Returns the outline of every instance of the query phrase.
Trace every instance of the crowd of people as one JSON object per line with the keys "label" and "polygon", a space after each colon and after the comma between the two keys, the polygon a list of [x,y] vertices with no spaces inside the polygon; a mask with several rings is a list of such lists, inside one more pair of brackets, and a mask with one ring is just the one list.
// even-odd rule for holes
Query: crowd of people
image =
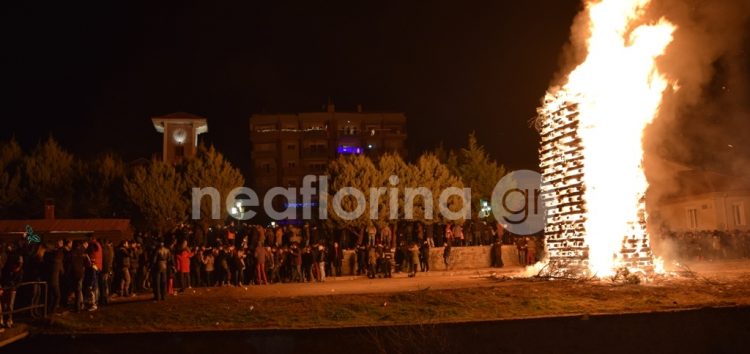
{"label": "crowd of people", "polygon": [[[199,229],[184,225],[160,236],[139,232],[133,240],[112,241],[93,238],[34,243],[22,238],[16,242],[4,244],[0,252],[0,283],[3,287],[2,302],[4,311],[13,307],[16,292],[15,285],[25,281],[44,281],[48,288],[48,310],[52,313],[68,310],[79,311],[94,311],[115,297],[130,297],[139,292],[153,292],[153,300],[163,300],[170,294],[177,295],[192,287],[239,286],[295,282],[325,282],[327,278],[345,275],[359,275],[371,278],[390,278],[394,272],[403,272],[412,277],[439,264],[438,260],[430,260],[431,248],[442,246],[442,261],[448,269],[453,248],[472,245],[491,245],[492,267],[503,267],[502,245],[515,246],[519,265],[532,264],[541,259],[544,248],[540,236],[517,237],[505,231],[501,225],[469,221],[465,224],[427,225],[412,223],[380,226],[370,225],[359,232],[343,231],[332,232],[322,225],[313,224],[270,226],[231,223],[209,229],[203,236]],[[750,233],[739,231],[703,231],[684,233],[663,233],[656,244],[684,258],[703,260],[750,257]],[[40,300],[41,288],[31,286],[25,299]],[[0,320],[0,325],[12,324],[12,317]]]}
{"label": "crowd of people", "polygon": [[750,258],[750,232],[739,230],[726,231],[720,230],[701,230],[703,231],[679,232],[662,232],[660,238],[655,242],[654,246],[660,253],[665,254],[672,259],[691,260],[707,260],[732,259]]}
{"label": "crowd of people", "polygon": [[[0,253],[0,281],[3,291],[1,297],[4,311],[13,308],[18,284],[30,281],[47,282],[48,310],[53,313],[69,309],[75,311],[94,311],[114,297],[128,297],[143,291],[152,291],[155,300],[164,300],[168,294],[175,294],[195,286],[235,286],[292,282],[324,282],[326,277],[343,275],[344,248],[354,252],[354,257],[348,257],[350,274],[388,278],[395,272],[405,272],[411,277],[430,270],[430,248],[444,245],[443,262],[448,266],[452,247],[499,244],[505,234],[501,227],[483,222],[469,222],[462,224],[434,225],[407,223],[397,226],[386,225],[378,227],[372,224],[360,232],[331,232],[323,226],[309,223],[298,226],[266,226],[230,223],[223,226],[210,228],[204,236],[200,229],[184,225],[158,237],[148,233],[140,233],[132,240],[112,241],[93,238],[34,243],[24,238],[4,244]],[[42,290],[38,285],[24,290],[31,293],[23,297],[35,303],[39,301]],[[12,325],[12,316],[8,316],[1,324]]]}

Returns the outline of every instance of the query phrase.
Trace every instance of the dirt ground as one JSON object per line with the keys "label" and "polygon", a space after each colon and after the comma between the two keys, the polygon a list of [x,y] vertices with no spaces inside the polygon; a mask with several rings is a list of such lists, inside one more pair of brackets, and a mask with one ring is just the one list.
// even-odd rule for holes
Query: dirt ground
{"label": "dirt ground", "polygon": [[617,283],[607,280],[591,281],[547,280],[531,278],[514,278],[522,272],[521,268],[487,269],[473,271],[420,273],[415,279],[399,275],[391,279],[371,279],[347,276],[312,284],[280,284],[257,286],[190,289],[163,302],[153,302],[148,294],[120,300],[95,312],[57,314],[44,330],[51,333],[117,333],[151,331],[178,331],[267,328],[303,328],[451,322],[521,318],[578,314],[664,311],[705,307],[750,306],[750,260],[696,263],[668,267],[673,273],[637,285]]}

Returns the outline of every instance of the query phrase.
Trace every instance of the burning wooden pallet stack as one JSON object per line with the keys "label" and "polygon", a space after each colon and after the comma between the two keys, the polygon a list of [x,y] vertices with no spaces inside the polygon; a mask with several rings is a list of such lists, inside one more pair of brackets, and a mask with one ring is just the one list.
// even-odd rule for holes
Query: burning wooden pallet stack
{"label": "burning wooden pallet stack", "polygon": [[545,227],[546,245],[551,267],[586,267],[588,248],[585,242],[585,203],[583,197],[584,188],[583,179],[583,159],[581,142],[578,136],[577,102],[574,97],[569,98],[561,94],[547,94],[543,107],[538,109],[539,116],[538,125],[542,141],[540,149],[540,165],[542,172],[542,180],[541,193],[546,212],[546,223]]}
{"label": "burning wooden pallet stack", "polygon": [[[583,146],[578,133],[579,126],[578,111],[579,97],[570,95],[563,90],[555,94],[547,93],[543,107],[538,109],[537,128],[541,134],[540,167],[542,171],[542,183],[541,190],[546,216],[545,235],[550,268],[587,272],[589,247],[585,239],[596,235],[587,235],[585,225],[587,218],[585,195]],[[631,225],[632,232],[628,235],[624,235],[620,254],[614,255],[619,266],[643,270],[649,272],[654,268],[648,237],[645,231],[645,213],[636,225]]]}

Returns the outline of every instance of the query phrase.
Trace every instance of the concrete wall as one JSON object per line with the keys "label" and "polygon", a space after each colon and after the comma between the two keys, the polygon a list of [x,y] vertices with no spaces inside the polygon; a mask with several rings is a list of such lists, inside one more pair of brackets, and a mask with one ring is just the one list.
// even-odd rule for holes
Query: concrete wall
{"label": "concrete wall", "polygon": [[[491,267],[491,246],[473,246],[469,247],[453,247],[449,261],[448,270],[458,270],[487,268]],[[443,247],[435,247],[430,250],[430,270],[447,270],[443,258]],[[519,266],[516,247],[512,245],[504,245],[502,249],[503,253],[503,261],[505,266]],[[344,261],[342,267],[342,272],[346,275],[351,275],[356,268],[356,261],[355,252],[350,250],[344,250]]]}

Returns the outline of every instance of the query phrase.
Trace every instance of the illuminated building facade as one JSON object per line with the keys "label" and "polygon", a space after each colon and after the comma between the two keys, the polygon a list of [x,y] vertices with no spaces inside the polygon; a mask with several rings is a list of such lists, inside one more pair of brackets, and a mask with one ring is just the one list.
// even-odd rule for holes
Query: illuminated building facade
{"label": "illuminated building facade", "polygon": [[250,137],[252,148],[251,158],[253,166],[254,186],[261,193],[273,187],[300,187],[304,175],[321,175],[325,173],[328,163],[339,155],[360,154],[375,158],[388,152],[406,156],[406,116],[402,113],[383,113],[363,112],[360,105],[355,112],[337,112],[333,104],[328,104],[325,111],[293,114],[253,114],[250,119]]}
{"label": "illuminated building facade", "polygon": [[193,114],[182,112],[179,112],[152,118],[153,125],[158,132],[163,134],[163,161],[173,164],[177,164],[185,158],[193,156],[197,153],[198,139],[199,135],[208,131],[207,122],[205,118]]}

